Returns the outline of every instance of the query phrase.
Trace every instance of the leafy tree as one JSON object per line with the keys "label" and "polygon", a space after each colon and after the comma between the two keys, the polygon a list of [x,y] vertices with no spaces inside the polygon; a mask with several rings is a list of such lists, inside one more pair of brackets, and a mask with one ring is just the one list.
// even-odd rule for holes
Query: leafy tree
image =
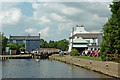
{"label": "leafy tree", "polygon": [[9,48],[12,50],[19,50],[20,47],[18,43],[11,43],[10,45],[9,43]]}
{"label": "leafy tree", "polygon": [[68,47],[69,41],[65,39],[58,41],[57,48],[63,50],[68,50]]}
{"label": "leafy tree", "polygon": [[112,14],[111,17],[105,25],[104,24],[103,31],[103,40],[101,44],[101,56],[102,60],[106,60],[106,54],[120,54],[120,1],[118,2],[113,2],[112,6],[111,4],[110,6]]}
{"label": "leafy tree", "polygon": [[[0,34],[0,36],[2,38],[2,45],[1,46],[2,46],[2,54],[5,51],[5,48],[7,46],[8,39],[4,36],[4,34],[3,34],[2,35]],[[0,44],[1,44],[1,43]]]}
{"label": "leafy tree", "polygon": [[26,48],[24,47],[20,47],[20,50],[24,50]]}
{"label": "leafy tree", "polygon": [[19,49],[25,49],[25,45],[26,44],[23,43],[19,44]]}
{"label": "leafy tree", "polygon": [[49,45],[46,40],[44,43],[44,48],[49,48]]}
{"label": "leafy tree", "polygon": [[40,39],[40,47],[43,48],[45,47],[44,41],[45,43],[44,39]]}
{"label": "leafy tree", "polygon": [[42,38],[40,41],[41,44],[40,45],[41,48],[55,48],[63,50],[68,50],[68,47],[69,41],[65,39],[58,41],[49,41],[49,42],[48,44],[46,40],[45,42]]}
{"label": "leafy tree", "polygon": [[49,44],[49,48],[55,48],[55,44],[54,41],[50,41]]}
{"label": "leafy tree", "polygon": [[58,42],[56,40],[54,43],[54,48],[58,48],[57,47]]}
{"label": "leafy tree", "polygon": [[2,37],[0,33],[0,55],[2,52]]}

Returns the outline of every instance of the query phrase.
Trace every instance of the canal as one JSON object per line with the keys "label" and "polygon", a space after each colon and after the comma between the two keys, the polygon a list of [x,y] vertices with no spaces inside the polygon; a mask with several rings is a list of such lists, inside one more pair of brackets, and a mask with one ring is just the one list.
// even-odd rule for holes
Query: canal
{"label": "canal", "polygon": [[85,70],[87,69],[82,68],[72,65],[63,63],[58,61],[52,60],[47,60],[49,59],[36,61],[35,59],[8,59],[10,60],[2,61],[2,78],[110,78],[110,77],[96,72],[89,70]]}

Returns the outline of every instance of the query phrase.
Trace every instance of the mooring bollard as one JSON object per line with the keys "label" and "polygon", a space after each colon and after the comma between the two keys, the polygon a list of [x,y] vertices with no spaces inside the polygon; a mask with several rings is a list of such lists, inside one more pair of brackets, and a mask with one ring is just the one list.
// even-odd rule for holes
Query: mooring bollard
{"label": "mooring bollard", "polygon": [[91,64],[92,64],[92,61],[88,62]]}
{"label": "mooring bollard", "polygon": [[107,67],[110,65],[106,64],[106,68]]}

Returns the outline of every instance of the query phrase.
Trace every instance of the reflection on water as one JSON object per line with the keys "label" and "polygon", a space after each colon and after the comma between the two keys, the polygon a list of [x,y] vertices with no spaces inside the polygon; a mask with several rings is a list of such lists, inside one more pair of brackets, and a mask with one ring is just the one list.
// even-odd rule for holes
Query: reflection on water
{"label": "reflection on water", "polygon": [[80,68],[75,66],[63,63],[58,61],[50,60],[43,60],[27,59],[8,59],[10,60],[3,61],[2,64],[2,77],[5,78],[109,78],[108,76],[101,74],[88,70],[84,69],[85,68]]}
{"label": "reflection on water", "polygon": [[2,79],[2,61],[0,61],[0,80]]}

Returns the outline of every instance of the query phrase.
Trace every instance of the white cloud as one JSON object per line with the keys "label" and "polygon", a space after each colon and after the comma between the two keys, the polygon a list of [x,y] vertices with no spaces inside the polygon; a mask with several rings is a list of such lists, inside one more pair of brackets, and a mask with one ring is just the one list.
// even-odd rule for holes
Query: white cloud
{"label": "white cloud", "polygon": [[66,23],[58,24],[58,33],[61,33],[61,31],[66,31],[64,30],[69,31],[70,31],[75,24],[76,23],[68,22],[70,23]]}
{"label": "white cloud", "polygon": [[32,3],[32,7],[35,9],[40,9],[38,8],[42,6],[41,5],[37,3]]}
{"label": "white cloud", "polygon": [[44,15],[43,16],[39,14],[41,13],[38,13],[36,10],[33,14],[33,19],[38,22],[38,24],[44,25],[50,23],[52,21]]}
{"label": "white cloud", "polygon": [[64,8],[62,11],[64,14],[73,15],[80,12],[84,12],[83,11],[76,8]]}
{"label": "white cloud", "polygon": [[45,24],[50,22],[50,18],[49,20],[46,16],[42,16],[40,19],[41,23],[40,21],[41,24]]}
{"label": "white cloud", "polygon": [[48,27],[47,27],[43,29],[38,32],[39,33],[41,33],[41,35],[44,39],[45,38],[50,36],[49,33],[50,28]]}
{"label": "white cloud", "polygon": [[0,21],[3,21],[1,22],[0,23],[1,24],[17,24],[17,21],[18,23],[22,15],[21,10],[17,8],[12,8],[7,10],[6,10],[0,13]]}
{"label": "white cloud", "polygon": [[17,5],[21,3],[22,2],[1,2],[0,5],[1,9],[0,7],[1,10],[5,10]]}
{"label": "white cloud", "polygon": [[31,28],[27,29],[24,31],[30,34],[38,33],[36,32],[38,31],[34,28]]}
{"label": "white cloud", "polygon": [[[110,16],[110,14],[108,8],[109,3],[81,3],[60,3],[47,3],[45,2],[41,3],[37,3],[33,2],[32,5],[33,9],[33,16],[29,16],[22,14],[20,9],[14,8],[15,9],[11,8],[7,9],[2,13],[6,13],[2,15],[4,15],[7,13],[7,17],[3,16],[1,16],[1,20],[5,19],[4,20],[4,24],[10,24],[12,23],[17,25],[3,25],[6,26],[14,26],[14,30],[20,30],[21,32],[25,32],[33,34],[37,34],[38,31],[41,32],[41,35],[44,39],[47,38],[47,40],[52,40],[56,39],[56,40],[64,38],[68,38],[70,33],[71,33],[72,27],[75,27],[76,24],[81,25],[83,24],[84,25],[86,30],[89,31],[95,30],[100,30],[105,23],[106,22],[106,18]],[[10,27],[6,29],[4,28],[9,34],[8,35],[13,33],[12,32],[10,33],[9,32],[11,28]],[[16,14],[17,13],[17,15],[13,15],[11,14]],[[32,27],[34,28],[29,28],[29,26]],[[14,35],[16,33],[14,32],[13,32]],[[24,10],[23,8],[22,12]],[[9,15],[8,13],[6,12],[9,12]],[[34,29],[35,27],[36,29],[36,30]],[[25,28],[23,27],[26,26]],[[26,29],[25,31],[23,30]],[[15,10],[16,12],[14,12]],[[16,17],[13,17],[14,16]],[[9,19],[6,19],[7,18]],[[50,27],[47,27],[48,26]],[[20,28],[22,29],[19,29]]]}
{"label": "white cloud", "polygon": [[53,13],[52,12],[51,17],[54,21],[61,22],[63,22],[67,21],[65,17],[66,16],[61,16],[55,13]]}

